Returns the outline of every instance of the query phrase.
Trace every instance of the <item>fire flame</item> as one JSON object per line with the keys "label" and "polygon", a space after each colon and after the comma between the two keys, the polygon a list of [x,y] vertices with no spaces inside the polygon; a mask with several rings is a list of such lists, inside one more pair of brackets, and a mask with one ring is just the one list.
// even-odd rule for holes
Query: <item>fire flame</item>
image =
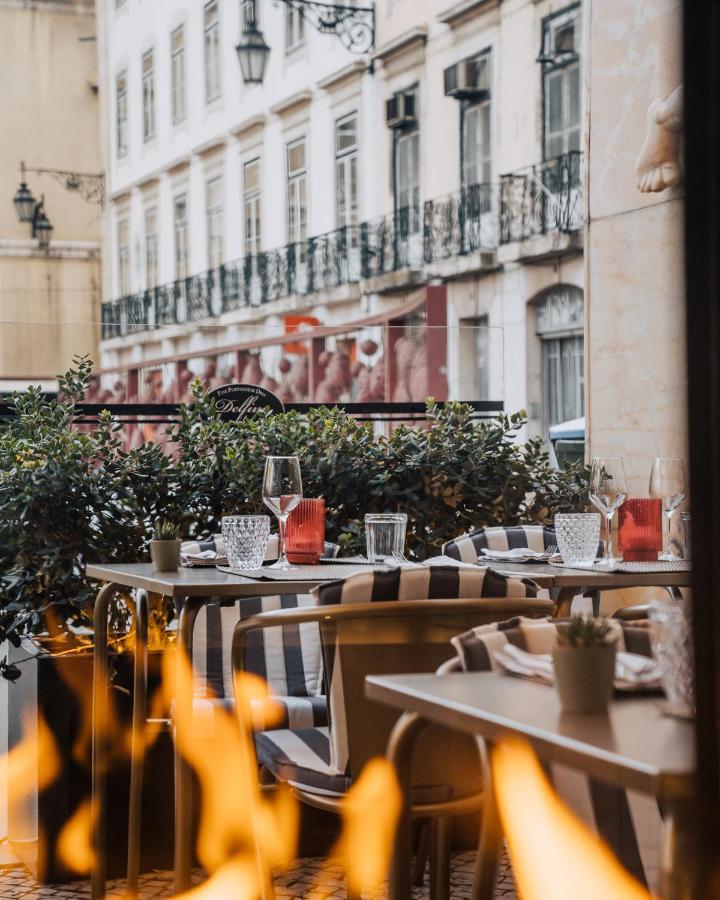
{"label": "fire flame", "polygon": [[35,789],[40,790],[54,782],[61,770],[61,762],[54,736],[41,715],[36,727],[30,717],[26,717],[23,724],[23,739],[5,757],[5,773],[0,779],[0,792],[5,792],[9,809],[23,800],[24,795]]}
{"label": "fire flame", "polygon": [[562,803],[551,787],[529,745],[520,741],[508,741],[497,744],[492,753],[493,784],[501,820],[508,844],[513,870],[520,895],[525,900],[575,900],[579,895],[585,900],[606,900],[611,897],[626,900],[651,900],[651,894],[625,871],[608,847],[591,833]]}
{"label": "fire flame", "polygon": [[92,818],[90,801],[85,801],[77,809],[64,826],[58,838],[57,847],[58,857],[69,870],[77,874],[85,875],[90,873],[94,860],[94,854],[91,842],[91,830]]}

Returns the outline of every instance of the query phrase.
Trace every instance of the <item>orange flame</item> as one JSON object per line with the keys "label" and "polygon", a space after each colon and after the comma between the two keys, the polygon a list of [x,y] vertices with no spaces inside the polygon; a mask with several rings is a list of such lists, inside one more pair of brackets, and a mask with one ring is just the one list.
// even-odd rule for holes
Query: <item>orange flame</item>
{"label": "orange flame", "polygon": [[69,870],[77,874],[84,875],[89,874],[92,868],[94,860],[94,854],[91,841],[91,834],[92,818],[90,801],[85,801],[77,809],[64,826],[58,838],[57,845],[58,857]]}
{"label": "orange flame", "polygon": [[650,900],[651,894],[626,872],[606,845],[588,831],[582,823],[564,806],[551,787],[530,747],[522,741],[508,741],[497,744],[492,752],[493,786],[519,892],[523,900],[575,900],[579,895],[585,900],[606,900],[611,897],[626,900]]}
{"label": "orange flame", "polygon": [[37,788],[38,791],[51,784],[57,777],[61,768],[61,762],[54,736],[42,716],[37,719],[37,727],[28,715],[23,722],[23,737],[20,743],[5,756],[5,772],[0,778],[0,792],[5,792],[9,808],[21,803],[25,794]]}
{"label": "orange flame", "polygon": [[175,897],[179,900],[253,900],[260,896],[260,885],[257,872],[251,861],[242,857],[238,857],[231,860],[215,872],[208,880],[198,887]]}

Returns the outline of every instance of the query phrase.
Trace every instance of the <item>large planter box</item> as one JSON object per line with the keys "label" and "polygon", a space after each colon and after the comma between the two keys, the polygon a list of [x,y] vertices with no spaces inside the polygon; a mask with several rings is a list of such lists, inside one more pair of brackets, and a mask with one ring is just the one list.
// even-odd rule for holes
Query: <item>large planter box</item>
{"label": "large planter box", "polygon": [[[88,685],[86,703],[91,696],[93,660],[91,652],[54,657],[34,641],[25,640],[20,648],[9,648],[8,661],[21,665],[22,676],[8,687],[8,745],[10,750],[20,742],[27,728],[36,728],[41,713],[54,736],[61,759],[61,771],[57,778],[42,790],[32,789],[8,809],[8,837],[13,850],[41,882],[63,882],[73,878],[57,857],[56,843],[63,826],[81,803],[91,796],[90,766],[81,765],[72,755],[81,730],[81,701],[70,687],[70,683]],[[148,754],[145,770],[142,833],[142,868],[170,868],[172,864],[173,796],[172,742],[169,733],[163,733]],[[123,877],[126,863],[129,778],[129,764],[118,765],[110,775],[108,790],[108,872],[110,877]],[[132,671],[131,658],[120,656],[115,661],[114,695],[122,722],[130,728]],[[151,692],[159,681],[160,653],[150,655],[149,687]],[[36,759],[35,763],[39,774],[44,760]]]}

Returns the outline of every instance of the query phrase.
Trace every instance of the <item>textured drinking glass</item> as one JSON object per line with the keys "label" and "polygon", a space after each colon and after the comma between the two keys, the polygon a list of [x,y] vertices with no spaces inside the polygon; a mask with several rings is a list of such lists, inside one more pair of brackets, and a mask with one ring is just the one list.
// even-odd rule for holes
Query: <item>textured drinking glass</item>
{"label": "textured drinking glass", "polygon": [[407,519],[407,515],[403,513],[393,514],[366,514],[364,518],[365,522],[367,557],[370,562],[377,563],[392,562],[403,556],[404,550]]}
{"label": "textured drinking glass", "polygon": [[619,526],[618,533],[620,550],[625,561],[654,561],[662,547],[662,507],[660,499],[650,498],[628,498],[619,510]]}
{"label": "textured drinking glass", "polygon": [[557,514],[554,522],[555,534],[559,551],[562,556],[565,565],[592,565],[596,557],[599,545],[601,517],[596,513],[573,513],[569,514]]}
{"label": "textured drinking glass", "polygon": [[691,560],[691,515],[688,511],[681,513],[681,521],[683,537],[683,554],[685,560]]}
{"label": "textured drinking glass", "polygon": [[658,663],[660,674],[667,697],[669,710],[680,715],[692,715],[694,710],[693,653],[692,631],[688,604],[684,601],[673,601],[657,600],[650,603],[651,641],[653,653]]}
{"label": "textured drinking glass", "polygon": [[270,532],[270,517],[263,515],[247,515],[222,517],[222,532],[226,553],[230,567],[240,569],[256,569],[261,567],[265,558],[266,550]]}
{"label": "textured drinking glass", "polygon": [[606,537],[605,554],[601,563],[608,568],[613,568],[618,560],[613,556],[612,540],[612,523],[615,512],[625,501],[627,494],[626,480],[623,461],[622,457],[593,457],[592,465],[589,496],[593,504],[606,519]]}
{"label": "textured drinking glass", "polygon": [[684,464],[682,460],[677,458],[655,458],[652,467],[650,479],[650,496],[661,498],[664,512],[666,527],[666,550],[657,558],[671,561],[679,559],[672,550],[671,537],[671,522],[673,514],[685,498],[686,482]]}
{"label": "textured drinking glass", "polygon": [[273,569],[285,570],[292,567],[286,556],[285,541],[285,534],[288,516],[301,500],[303,492],[299,459],[297,456],[282,457],[270,456],[266,458],[263,485],[263,501],[278,518],[278,561],[272,565]]}
{"label": "textured drinking glass", "polygon": [[324,552],[325,530],[325,503],[323,498],[304,499],[290,513],[287,524],[286,545],[287,559],[294,564],[316,564]]}

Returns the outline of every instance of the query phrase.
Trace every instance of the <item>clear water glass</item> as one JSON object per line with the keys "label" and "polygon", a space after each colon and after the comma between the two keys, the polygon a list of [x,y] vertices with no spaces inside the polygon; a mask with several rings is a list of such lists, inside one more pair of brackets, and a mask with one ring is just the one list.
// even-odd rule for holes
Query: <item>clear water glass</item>
{"label": "clear water glass", "polygon": [[665,550],[657,559],[671,561],[679,559],[672,550],[671,535],[672,517],[674,513],[686,497],[686,481],[684,464],[682,460],[677,458],[655,458],[652,466],[649,489],[652,497],[661,498],[663,506],[666,537]]}
{"label": "clear water glass", "polygon": [[619,560],[614,557],[612,543],[612,524],[615,513],[625,500],[627,496],[627,488],[623,457],[593,457],[592,465],[589,496],[593,504],[606,519],[606,538],[605,553],[601,562],[606,568],[613,568]]}
{"label": "clear water glass", "polygon": [[222,533],[229,566],[235,569],[257,569],[261,567],[264,561],[270,532],[270,517],[265,515],[242,515],[222,517]]}
{"label": "clear water glass", "polygon": [[404,555],[407,515],[403,513],[388,513],[386,514],[366,514],[364,518],[366,535],[366,550],[368,561],[375,563],[394,562]]}
{"label": "clear water glass", "polygon": [[693,643],[689,604],[685,601],[654,600],[650,603],[651,643],[653,654],[656,659],[667,698],[668,712],[688,717],[694,713]]}
{"label": "clear water glass", "polygon": [[555,533],[558,549],[563,558],[564,564],[568,566],[577,565],[585,566],[592,565],[596,558],[600,539],[601,516],[597,513],[570,513],[556,515],[554,522]]}

